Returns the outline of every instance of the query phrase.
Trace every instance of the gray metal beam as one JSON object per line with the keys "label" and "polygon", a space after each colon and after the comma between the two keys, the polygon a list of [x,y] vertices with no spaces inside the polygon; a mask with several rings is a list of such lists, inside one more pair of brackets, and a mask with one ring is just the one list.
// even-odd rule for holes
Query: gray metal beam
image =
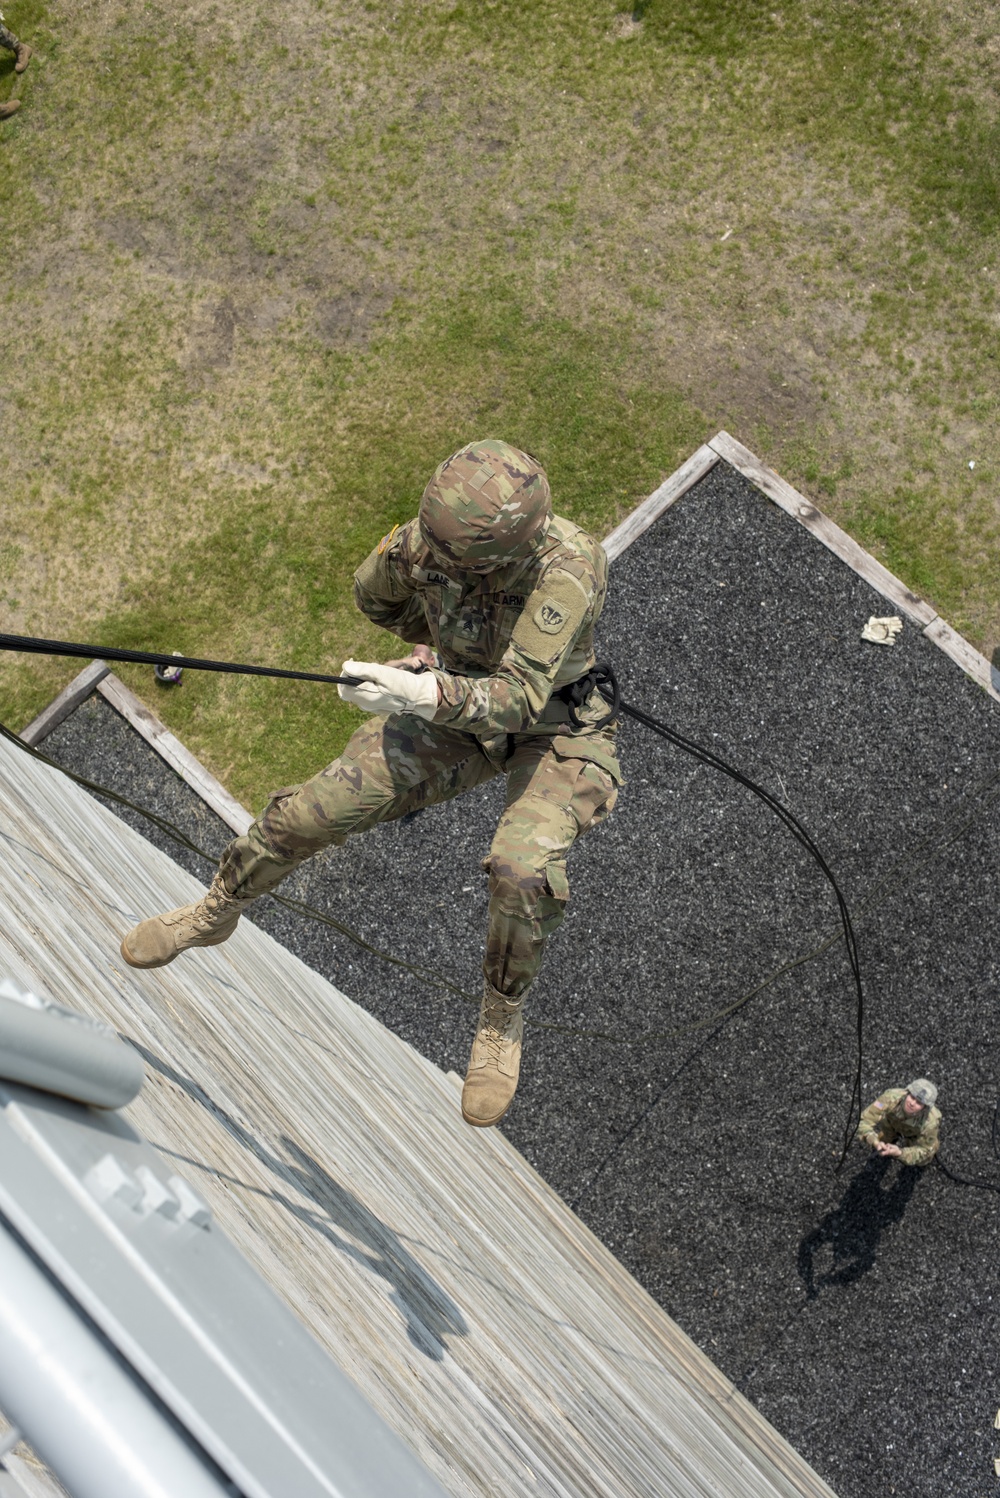
{"label": "gray metal beam", "polygon": [[[203,1201],[116,1112],[100,1112],[0,1079],[0,1212],[55,1280],[101,1331],[136,1375],[247,1498],[399,1498],[442,1498],[442,1490],[217,1227]],[[0,1406],[45,1460],[46,1432],[22,1420],[0,1382]]]}
{"label": "gray metal beam", "polygon": [[28,1437],[33,1448],[77,1498],[221,1498],[233,1488],[221,1485],[212,1470],[58,1285],[4,1222],[0,1222],[0,1406]]}

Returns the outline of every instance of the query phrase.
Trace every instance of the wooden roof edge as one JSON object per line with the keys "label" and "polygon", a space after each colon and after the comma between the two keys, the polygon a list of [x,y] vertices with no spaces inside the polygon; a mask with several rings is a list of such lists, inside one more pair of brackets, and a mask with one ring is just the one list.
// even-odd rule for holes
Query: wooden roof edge
{"label": "wooden roof edge", "polygon": [[941,617],[931,605],[917,595],[809,500],[725,430],[721,430],[704,446],[739,472],[882,595],[932,642],[960,666],[963,672],[995,700],[1000,702],[1000,674],[980,652]]}

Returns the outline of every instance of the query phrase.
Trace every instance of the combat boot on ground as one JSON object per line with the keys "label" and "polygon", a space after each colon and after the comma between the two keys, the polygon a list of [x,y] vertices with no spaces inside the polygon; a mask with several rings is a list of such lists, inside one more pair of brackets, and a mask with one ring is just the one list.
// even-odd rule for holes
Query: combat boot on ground
{"label": "combat boot on ground", "polygon": [[234,932],[243,909],[254,896],[239,898],[228,894],[218,874],[201,900],[143,921],[128,932],[121,942],[121,955],[129,965],[139,968],[151,968],[166,965],[182,952],[191,948],[216,945],[226,941]]}
{"label": "combat boot on ground", "polygon": [[28,66],[30,59],[33,54],[33,49],[27,44],[23,42],[19,42],[17,47],[15,56],[16,58],[14,70],[16,74],[22,74]]}
{"label": "combat boot on ground", "polygon": [[523,997],[510,1000],[484,980],[484,993],[477,1032],[473,1044],[462,1096],[462,1114],[466,1122],[474,1126],[489,1127],[500,1121],[512,1102],[518,1082],[523,1030]]}
{"label": "combat boot on ground", "polygon": [[10,99],[0,104],[0,120],[8,118],[14,114],[20,107],[20,100],[16,99]]}

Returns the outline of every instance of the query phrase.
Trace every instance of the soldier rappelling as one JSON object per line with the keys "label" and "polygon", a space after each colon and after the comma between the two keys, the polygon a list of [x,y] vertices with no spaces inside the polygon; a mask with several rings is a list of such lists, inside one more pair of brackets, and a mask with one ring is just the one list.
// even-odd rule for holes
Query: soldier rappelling
{"label": "soldier rappelling", "polygon": [[245,905],[276,885],[313,853],[383,822],[452,798],[502,773],[507,779],[506,805],[483,868],[488,872],[490,898],[484,963],[484,995],[462,1096],[462,1114],[470,1125],[493,1126],[510,1107],[519,1077],[524,999],[541,963],[546,942],[564,918],[569,893],[565,858],[576,837],[609,816],[621,777],[605,703],[596,690],[571,716],[559,692],[595,667],[594,630],[606,594],[607,560],[602,545],[571,522],[553,514],[547,477],[534,457],[491,439],[466,446],[440,465],[425,489],[416,518],[386,535],[355,574],[355,601],[364,614],[414,647],[410,655],[387,664],[347,661],[342,672],[359,683],[338,687],[342,697],[376,716],[355,733],[339,758],[302,785],[277,792],[249,831],[228,845],[209,891],[197,902],[140,923],[121,942],[122,955],[132,967],[160,967],[188,948],[219,944],[232,936]]}

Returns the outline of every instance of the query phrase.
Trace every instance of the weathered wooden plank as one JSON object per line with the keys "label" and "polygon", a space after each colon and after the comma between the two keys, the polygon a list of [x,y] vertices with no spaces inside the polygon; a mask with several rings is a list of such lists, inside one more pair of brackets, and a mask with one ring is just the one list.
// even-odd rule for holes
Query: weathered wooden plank
{"label": "weathered wooden plank", "polygon": [[720,430],[708,445],[718,456],[724,459],[784,510],[806,527],[814,537],[838,556],[891,602],[898,611],[923,629],[937,617],[934,609],[915,594],[814,505],[728,433]]}
{"label": "weathered wooden plank", "polygon": [[94,660],[83,669],[53,700],[38,716],[22,730],[20,736],[25,743],[35,746],[77,708],[109,674],[109,667],[102,660]]}
{"label": "weathered wooden plank", "polygon": [[195,1181],[226,1231],[452,1493],[675,1498],[831,1498],[830,1491],[740,1396],[496,1131],[471,1131],[461,1122],[454,1083],[247,921],[228,944],[186,956],[155,974],[128,970],[116,953],[121,934],[138,916],[191,899],[197,883],[55,772],[0,743],[0,969],[113,1023],[148,1055],[148,1083],[128,1116]]}
{"label": "weathered wooden plank", "polygon": [[960,666],[963,671],[995,700],[1000,701],[1000,673],[963,637],[942,619],[938,616],[924,630],[926,638],[930,639]]}
{"label": "weathered wooden plank", "polygon": [[21,1446],[18,1452],[12,1452],[5,1456],[0,1464],[0,1498],[69,1498],[65,1490],[50,1471],[32,1455],[25,1455],[26,1448]]}
{"label": "weathered wooden plank", "polygon": [[191,786],[228,826],[238,833],[246,833],[254,818],[167,728],[139,697],[135,694],[113,673],[108,672],[97,685],[97,690],[186,782]]}
{"label": "weathered wooden plank", "polygon": [[605,538],[603,545],[610,561],[622,553],[638,536],[651,527],[660,516],[719,462],[719,455],[706,444],[700,448],[673,473],[614,530]]}

